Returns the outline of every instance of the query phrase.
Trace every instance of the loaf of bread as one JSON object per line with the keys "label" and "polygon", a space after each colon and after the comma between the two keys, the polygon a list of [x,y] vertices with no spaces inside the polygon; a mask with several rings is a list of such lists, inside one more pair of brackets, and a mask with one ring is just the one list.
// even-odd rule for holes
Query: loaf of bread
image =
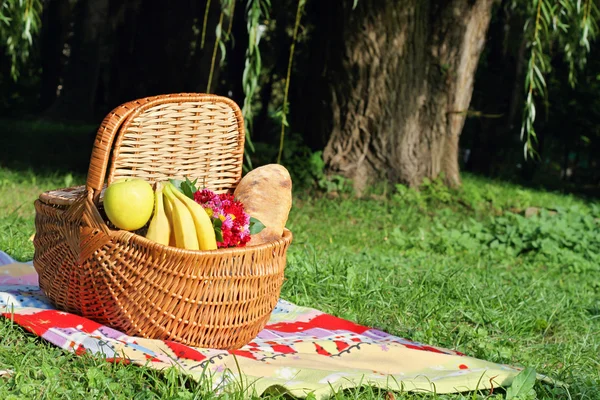
{"label": "loaf of bread", "polygon": [[251,236],[249,246],[256,245],[281,238],[287,221],[292,204],[292,182],[288,170],[279,164],[270,164],[256,168],[251,171],[241,179],[234,193],[234,197],[243,203],[246,212],[251,216],[259,220],[265,227],[262,231]]}

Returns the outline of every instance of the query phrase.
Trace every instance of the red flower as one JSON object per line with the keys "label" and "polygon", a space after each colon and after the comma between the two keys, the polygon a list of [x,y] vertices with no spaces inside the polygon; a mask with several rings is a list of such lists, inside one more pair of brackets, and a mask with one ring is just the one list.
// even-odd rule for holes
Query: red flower
{"label": "red flower", "polygon": [[219,195],[223,209],[224,213],[235,216],[234,221],[239,221],[237,225],[247,225],[249,222],[249,216],[245,213],[243,204],[240,202],[235,200],[232,194],[226,193]]}
{"label": "red flower", "polygon": [[249,215],[245,212],[243,204],[235,199],[233,195],[228,193],[218,195],[207,189],[197,191],[194,195],[194,200],[206,209],[209,208],[212,210],[212,219],[218,219],[221,221],[220,228],[223,240],[216,243],[219,248],[234,247],[244,247],[250,240],[249,224],[250,220]]}

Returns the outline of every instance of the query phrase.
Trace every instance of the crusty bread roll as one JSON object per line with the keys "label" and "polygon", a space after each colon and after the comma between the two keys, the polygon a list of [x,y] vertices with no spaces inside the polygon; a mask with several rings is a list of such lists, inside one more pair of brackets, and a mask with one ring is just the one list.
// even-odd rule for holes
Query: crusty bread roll
{"label": "crusty bread roll", "polygon": [[235,190],[234,197],[242,203],[247,213],[264,224],[265,228],[260,232],[252,236],[248,246],[256,245],[281,238],[288,218],[292,203],[292,183],[290,175],[286,168],[278,164],[269,164],[254,169],[242,178]]}

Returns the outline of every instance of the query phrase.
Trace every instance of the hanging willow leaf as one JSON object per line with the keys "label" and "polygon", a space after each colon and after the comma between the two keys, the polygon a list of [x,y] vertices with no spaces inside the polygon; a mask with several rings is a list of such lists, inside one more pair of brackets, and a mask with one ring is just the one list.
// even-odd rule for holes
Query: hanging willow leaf
{"label": "hanging willow leaf", "polygon": [[19,70],[25,63],[29,57],[33,39],[38,33],[41,27],[42,0],[5,0],[0,2],[0,42],[4,43],[7,56],[11,59],[11,75],[14,80],[18,80]]}
{"label": "hanging willow leaf", "polygon": [[249,42],[246,57],[245,66],[242,77],[242,85],[245,97],[242,112],[244,118],[246,134],[245,169],[252,169],[252,165],[250,153],[255,151],[251,136],[253,125],[253,116],[252,103],[258,84],[258,80],[262,70],[262,61],[259,46],[262,31],[261,22],[264,19],[268,19],[271,7],[271,0],[248,0],[246,5],[247,21],[247,29],[249,37]]}
{"label": "hanging willow leaf", "polygon": [[536,109],[536,101],[542,100],[548,106],[548,95],[546,77],[551,70],[550,53],[557,43],[564,61],[569,67],[569,84],[574,87],[576,83],[577,70],[585,66],[590,47],[590,42],[596,38],[600,16],[596,2],[591,0],[582,1],[560,0],[532,0],[529,4],[530,16],[525,25],[525,33],[529,38],[529,59],[525,73],[525,100],[521,133],[521,138],[524,143],[524,152],[525,158],[536,156],[534,145],[537,141],[537,136],[535,131]]}
{"label": "hanging willow leaf", "polygon": [[207,0],[207,2],[205,8],[202,31],[201,38],[201,43],[200,48],[203,49],[204,47],[206,32],[207,27],[209,10],[211,2],[211,0]]}
{"label": "hanging willow leaf", "polygon": [[305,0],[299,0],[297,9],[295,22],[290,49],[284,94],[281,117],[281,125],[279,149],[277,159],[277,163],[281,163],[282,154],[283,154],[285,132],[285,128],[289,126],[287,119],[287,117],[289,110],[288,98],[291,75],[292,66],[294,53],[303,9],[305,4]]}
{"label": "hanging willow leaf", "polygon": [[218,23],[215,28],[215,41],[212,55],[206,92],[210,93],[213,76],[216,60],[217,51],[221,51],[220,65],[224,64],[226,57],[226,48],[225,43],[229,41],[230,37],[230,30],[224,31],[223,28],[223,22],[226,17],[233,19],[233,14],[234,8],[232,4],[234,4],[236,0],[221,0],[220,4],[221,6],[221,11]]}

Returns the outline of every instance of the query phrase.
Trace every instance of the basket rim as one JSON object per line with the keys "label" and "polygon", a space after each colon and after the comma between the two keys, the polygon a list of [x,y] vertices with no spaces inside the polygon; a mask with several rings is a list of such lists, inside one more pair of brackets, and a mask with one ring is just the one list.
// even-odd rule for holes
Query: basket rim
{"label": "basket rim", "polygon": [[266,249],[270,247],[280,247],[286,244],[291,244],[293,237],[292,231],[285,227],[281,237],[271,241],[254,245],[241,247],[219,248],[212,250],[193,250],[180,248],[173,246],[160,244],[134,232],[118,229],[120,230],[109,229],[111,237],[124,240],[130,240],[146,248],[154,248],[164,250],[172,254],[176,254],[186,256],[218,256],[222,257],[232,255],[244,254],[250,252],[258,252]]}
{"label": "basket rim", "polygon": [[[102,221],[105,228],[110,237],[117,240],[129,241],[147,249],[153,248],[162,251],[183,256],[213,256],[224,257],[230,255],[237,255],[249,252],[259,252],[269,247],[279,247],[286,244],[290,245],[293,238],[292,231],[285,227],[280,238],[255,245],[249,245],[242,247],[218,248],[213,250],[192,250],[180,248],[173,246],[161,244],[146,238],[144,236],[133,231],[112,228],[104,221]],[[70,187],[46,191],[41,193],[36,201],[45,206],[54,208],[57,207],[67,210],[78,200],[75,199],[64,200],[52,197],[51,192],[74,188],[88,190],[84,184],[76,187]],[[79,199],[90,201],[88,196],[79,197]],[[97,208],[98,206],[92,202],[93,207]],[[84,195],[84,192],[79,195]]]}

